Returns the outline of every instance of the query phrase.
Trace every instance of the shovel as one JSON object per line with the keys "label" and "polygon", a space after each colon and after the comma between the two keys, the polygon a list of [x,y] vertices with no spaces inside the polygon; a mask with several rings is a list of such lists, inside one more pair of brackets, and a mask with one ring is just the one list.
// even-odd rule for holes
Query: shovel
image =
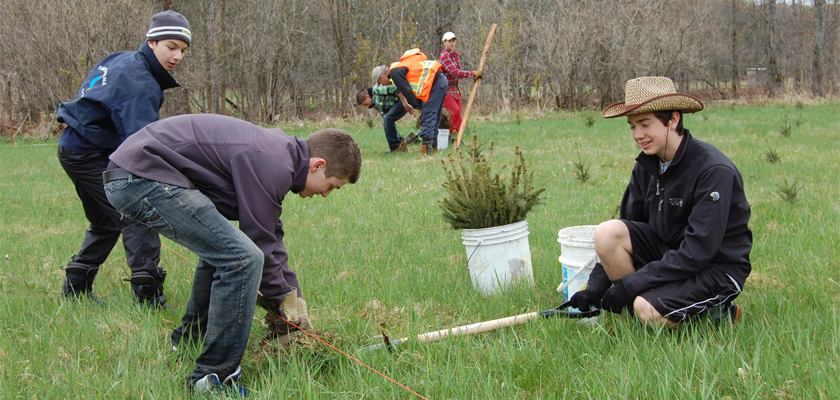
{"label": "shovel", "polygon": [[[545,311],[527,313],[509,317],[459,326],[454,328],[441,330],[418,335],[417,338],[420,342],[435,342],[451,336],[473,335],[506,327],[521,325],[528,321],[540,317],[546,317],[561,316],[571,318],[588,318],[598,316],[601,310],[595,309],[588,311],[580,311],[574,312],[564,310],[570,306],[570,302],[566,302],[556,307]],[[374,345],[359,350],[366,351],[380,349],[384,347],[389,349],[404,342],[409,340],[409,338],[404,338],[393,340],[389,340],[387,336],[383,336],[385,343]]]}

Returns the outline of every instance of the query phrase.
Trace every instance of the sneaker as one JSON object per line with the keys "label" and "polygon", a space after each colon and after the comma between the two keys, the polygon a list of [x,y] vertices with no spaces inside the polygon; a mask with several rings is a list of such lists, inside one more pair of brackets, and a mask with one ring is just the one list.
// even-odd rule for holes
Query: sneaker
{"label": "sneaker", "polygon": [[233,396],[241,398],[245,398],[248,394],[248,390],[238,384],[239,379],[242,373],[241,366],[238,366],[236,370],[223,381],[219,379],[218,375],[214,373],[209,374],[198,380],[193,385],[193,390],[197,393],[218,393],[223,394],[229,397]]}

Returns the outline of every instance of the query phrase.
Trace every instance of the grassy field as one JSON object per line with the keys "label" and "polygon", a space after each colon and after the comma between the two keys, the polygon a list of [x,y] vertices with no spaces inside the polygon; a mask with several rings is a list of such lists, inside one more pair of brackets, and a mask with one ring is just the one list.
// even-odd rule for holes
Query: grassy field
{"label": "grassy field", "polygon": [[[746,313],[737,327],[698,326],[671,331],[647,331],[625,316],[605,315],[593,326],[566,319],[543,319],[522,326],[428,344],[407,342],[393,351],[358,352],[360,348],[379,343],[381,331],[395,338],[554,307],[563,300],[554,290],[562,280],[557,232],[565,227],[598,223],[614,216],[638,151],[624,119],[599,120],[587,127],[585,113],[484,117],[474,123],[481,140],[496,140],[496,160],[512,160],[515,145],[522,148],[539,185],[547,188],[542,201],[528,217],[536,287],[519,287],[493,297],[482,296],[472,288],[460,232],[449,228],[440,215],[442,168],[448,149],[435,156],[421,156],[417,145],[408,154],[388,155],[380,126],[369,128],[364,122],[300,123],[281,127],[301,137],[328,125],[345,129],[359,140],[364,160],[361,180],[322,199],[286,198],[283,217],[291,266],[299,274],[315,327],[327,341],[429,399],[837,399],[840,395],[840,280],[838,230],[840,226],[840,103],[828,102],[812,105],[712,107],[685,120],[695,137],[714,144],[730,156],[742,173],[752,208],[753,271],[738,302]],[[175,311],[154,313],[137,307],[132,302],[121,244],[102,268],[93,289],[108,305],[61,301],[62,267],[78,249],[86,223],[79,200],[56,158],[56,141],[19,138],[13,147],[4,136],[0,154],[0,398],[75,399],[164,399],[185,397],[184,380],[192,368],[197,349],[180,360],[170,353],[169,336],[186,304],[196,256],[164,238],[162,264],[170,273],[164,289]],[[259,340],[267,332],[258,309],[245,359],[243,383],[257,399],[407,399],[420,398],[334,351],[304,336],[288,352]],[[584,184],[575,178],[573,162],[583,160],[592,177]],[[795,180],[800,189],[794,201],[787,201],[777,192]],[[766,161],[772,151],[783,163]],[[415,127],[402,126],[404,135]]]}

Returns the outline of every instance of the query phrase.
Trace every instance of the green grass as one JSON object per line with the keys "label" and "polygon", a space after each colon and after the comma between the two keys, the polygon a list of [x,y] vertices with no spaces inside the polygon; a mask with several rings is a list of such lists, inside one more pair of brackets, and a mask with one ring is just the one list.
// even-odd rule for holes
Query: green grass
{"label": "green grass", "polygon": [[[283,218],[291,266],[299,274],[315,327],[333,344],[429,399],[604,399],[832,399],[840,397],[840,280],[838,230],[840,226],[840,133],[839,103],[829,102],[796,109],[802,121],[787,137],[778,132],[785,119],[783,105],[712,107],[684,122],[698,139],[712,143],[729,155],[742,172],[753,213],[753,271],[738,301],[746,313],[737,328],[701,326],[670,331],[646,331],[624,316],[606,315],[594,327],[562,319],[547,319],[488,333],[425,344],[410,341],[391,351],[358,352],[359,348],[377,344],[382,331],[395,338],[554,307],[563,300],[554,290],[562,280],[557,232],[564,227],[599,223],[614,216],[638,151],[623,119],[603,120],[586,127],[586,119],[570,114],[491,116],[475,124],[482,140],[496,140],[497,160],[512,160],[515,146],[520,144],[538,186],[548,189],[528,217],[536,287],[519,288],[488,298],[472,289],[460,232],[447,227],[438,209],[446,150],[433,157],[421,157],[417,145],[408,154],[388,155],[380,125],[369,128],[363,120],[337,125],[355,135],[362,149],[364,162],[361,179],[323,199],[286,198]],[[18,137],[16,148],[3,136],[0,157],[0,398],[53,398],[164,399],[184,397],[183,383],[198,350],[193,348],[181,361],[169,353],[169,333],[177,326],[188,297],[195,256],[165,238],[161,264],[170,272],[164,289],[176,311],[155,313],[134,307],[126,278],[129,274],[120,244],[102,268],[94,288],[108,306],[60,301],[63,266],[78,249],[86,223],[73,187],[56,160],[56,143]],[[409,399],[418,397],[322,345],[297,345],[290,354],[259,343],[266,331],[258,311],[245,359],[243,384],[254,391],[254,398],[351,399]],[[784,175],[802,186],[796,203],[787,203],[775,193],[784,176],[779,164],[766,161],[768,144],[784,161]],[[302,123],[283,127],[291,134],[305,136],[326,124]],[[592,176],[583,184],[574,174],[579,152]],[[413,127],[408,122],[400,130],[407,134]]]}

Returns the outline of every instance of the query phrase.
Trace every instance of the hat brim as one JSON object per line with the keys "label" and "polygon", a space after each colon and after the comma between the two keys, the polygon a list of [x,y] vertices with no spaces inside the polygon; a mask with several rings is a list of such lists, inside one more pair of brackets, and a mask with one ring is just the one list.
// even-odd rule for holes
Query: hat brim
{"label": "hat brim", "polygon": [[621,102],[610,105],[603,111],[602,116],[605,118],[612,118],[658,111],[680,111],[684,113],[692,113],[700,111],[704,108],[703,103],[695,97],[687,94],[679,93],[675,93],[655,97],[637,105],[627,108],[625,102]]}

